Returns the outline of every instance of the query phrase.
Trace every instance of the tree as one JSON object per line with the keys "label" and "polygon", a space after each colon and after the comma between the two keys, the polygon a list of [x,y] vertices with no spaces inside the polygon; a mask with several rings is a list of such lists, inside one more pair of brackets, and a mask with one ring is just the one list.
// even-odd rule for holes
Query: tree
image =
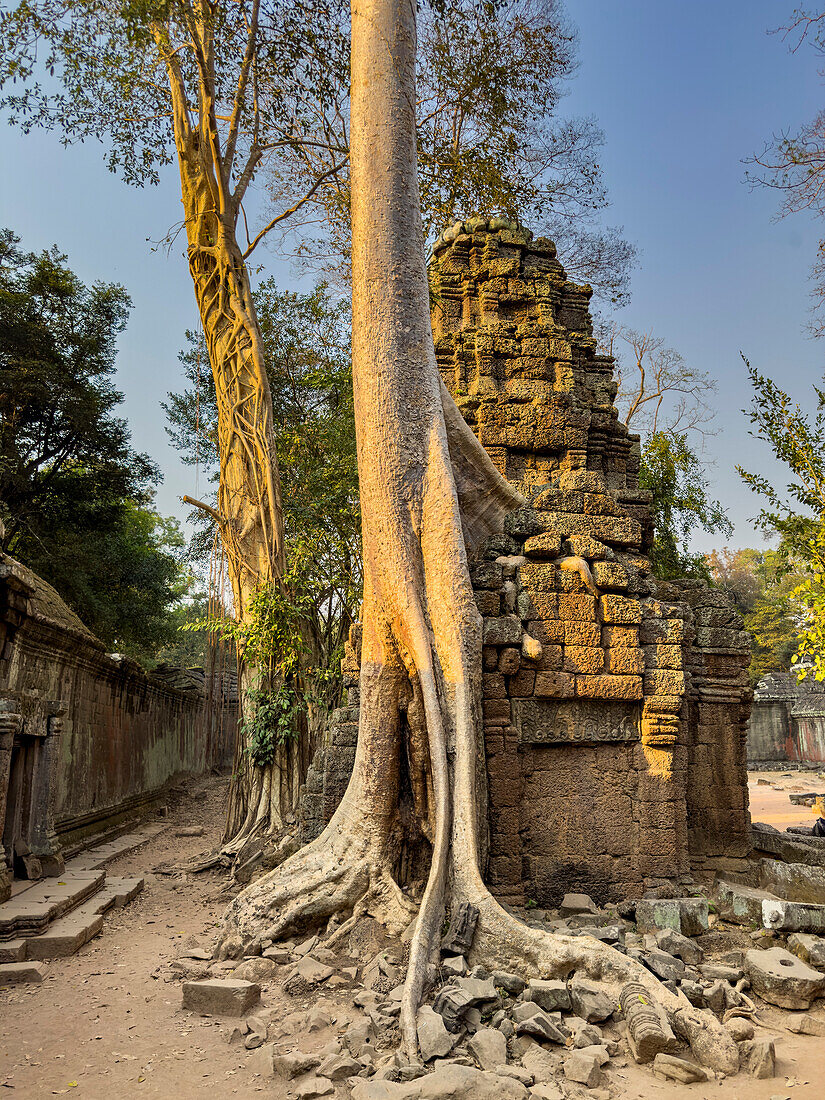
{"label": "tree", "polygon": [[132,450],[127,424],[115,415],[123,397],[113,386],[117,336],[125,327],[131,300],[121,286],[99,282],[88,288],[75,276],[56,247],[38,254],[21,251],[19,238],[6,229],[0,235],[0,514],[6,527],[1,547],[53,584],[82,620],[110,648],[145,658],[170,636],[169,608],[179,594],[179,531],[150,508],[159,472],[147,456]]}
{"label": "tree", "polygon": [[686,434],[654,431],[643,444],[639,480],[640,487],[651,491],[655,537],[649,556],[656,575],[664,579],[690,576],[711,580],[703,554],[690,551],[690,538],[697,529],[731,535],[733,528],[722,505],[709,496],[709,487],[703,467],[697,455],[689,446]]}
{"label": "tree", "polygon": [[[468,573],[468,546],[501,527],[505,515],[524,499],[502,479],[440,382],[433,344],[415,159],[415,7],[404,0],[354,0],[352,11],[353,368],[364,553],[364,590],[360,722],[354,770],[347,793],[321,836],[237,897],[226,914],[220,953],[225,956],[259,950],[262,941],[345,912],[344,934],[363,911],[379,917],[397,933],[408,923],[416,908],[391,873],[405,824],[398,811],[402,753],[412,778],[414,811],[406,829],[429,840],[432,854],[412,935],[400,1020],[406,1056],[417,1061],[416,1013],[432,948],[441,929],[447,896],[453,911],[466,901],[480,910],[472,951],[480,963],[493,967],[518,965],[532,973],[567,974],[579,966],[616,980],[632,975],[650,986],[658,982],[635,961],[590,938],[555,938],[519,922],[492,899],[479,870],[479,832],[486,802],[477,778],[483,756],[480,725],[481,623]],[[721,1068],[738,1065],[735,1045],[714,1017],[696,1012],[662,989],[662,1001],[695,1048]]]}
{"label": "tree", "polygon": [[749,415],[755,437],[768,444],[775,458],[789,469],[792,477],[783,491],[765,476],[754,474],[737,465],[737,470],[747,485],[766,502],[755,521],[768,535],[778,536],[778,552],[785,573],[795,568],[803,575],[790,594],[799,609],[799,621],[795,632],[796,650],[791,659],[803,680],[812,669],[818,680],[825,679],[825,453],[825,390],[815,387],[816,409],[813,418],[792,401],[787,393],[755,368],[743,357],[754,392]]}
{"label": "tree", "polygon": [[742,615],[745,628],[751,635],[752,658],[750,668],[750,679],[755,686],[768,673],[789,671],[796,646],[796,633],[800,620],[800,607],[793,597],[793,591],[805,579],[797,567],[789,570],[787,560],[777,551],[746,548],[733,551],[726,548],[708,554],[707,563],[713,583],[725,591]]}
{"label": "tree", "polygon": [[[276,454],[282,471],[286,574],[292,599],[288,603],[268,601],[267,629],[279,637],[279,661],[283,667],[292,652],[298,675],[277,694],[281,705],[272,707],[265,695],[256,694],[254,744],[274,745],[280,736],[293,736],[295,721],[289,729],[281,720],[284,713],[305,720],[314,741],[329,710],[341,704],[340,661],[348,630],[356,614],[361,592],[360,522],[353,408],[348,304],[334,303],[324,285],[307,294],[279,291],[272,279],[264,281],[255,293],[274,414]],[[165,404],[170,438],[187,465],[200,467],[212,484],[218,479],[217,404],[202,337],[189,333],[189,347],[180,356],[189,387],[182,393],[172,393]],[[215,525],[210,515],[201,509],[192,517],[202,526],[193,543],[202,566],[212,547]],[[239,775],[266,755],[253,745],[240,762]],[[271,729],[273,715],[278,719],[280,733]],[[249,623],[239,625],[244,643]],[[238,627],[230,623],[230,632],[238,636]]]}
{"label": "tree", "polygon": [[[779,217],[808,210],[820,219],[825,213],[825,111],[820,111],[811,121],[794,130],[790,128],[775,134],[759,153],[750,158],[749,162],[756,167],[747,175],[751,186],[765,186],[780,192]],[[789,23],[779,29],[793,53],[798,51],[807,41],[819,55],[825,52],[825,13],[801,7],[794,10]],[[814,282],[812,330],[819,336],[825,334],[825,240],[820,240],[812,272]]]}
{"label": "tree", "polygon": [[[429,241],[454,221],[482,212],[501,211],[557,241],[569,275],[591,283],[600,297],[614,304],[626,300],[635,251],[618,229],[600,226],[597,219],[609,203],[598,158],[605,138],[593,118],[564,118],[559,115],[560,102],[577,65],[577,36],[559,0],[449,0],[421,5],[417,65],[417,151],[424,232]],[[293,233],[297,222],[305,232],[298,245],[299,255],[339,275],[350,266],[350,165],[337,163],[337,150],[349,147],[349,81],[346,73],[318,124],[319,135],[327,135],[328,146],[290,146],[272,163],[269,184],[276,209],[293,208],[318,180],[321,184],[286,229]]]}
{"label": "tree", "polygon": [[651,332],[638,332],[615,322],[604,324],[598,338],[607,353],[616,357],[618,390],[616,402],[620,417],[628,428],[641,434],[640,486],[651,491],[655,537],[650,557],[656,574],[665,579],[692,576],[710,580],[704,556],[689,550],[691,534],[700,529],[710,533],[731,534],[732,528],[722,505],[710,497],[708,478],[692,439],[702,444],[716,413],[708,398],[717,389],[714,379],[686,363],[680,354]]}

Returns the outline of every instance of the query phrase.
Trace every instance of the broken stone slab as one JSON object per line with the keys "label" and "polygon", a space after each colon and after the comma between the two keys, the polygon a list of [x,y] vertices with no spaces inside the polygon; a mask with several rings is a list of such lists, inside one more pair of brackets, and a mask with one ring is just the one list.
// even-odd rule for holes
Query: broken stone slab
{"label": "broken stone slab", "polygon": [[322,1097],[335,1095],[335,1085],[328,1079],[315,1076],[293,1083],[292,1092],[295,1100],[315,1100]]}
{"label": "broken stone slab", "polygon": [[461,904],[453,915],[447,932],[442,941],[441,950],[443,954],[454,955],[466,955],[471,947],[480,911],[470,903],[465,902]]}
{"label": "broken stone slab", "polygon": [[307,955],[300,959],[283,983],[283,987],[286,992],[298,991],[303,984],[310,985],[319,985],[331,978],[334,973],[333,968]]}
{"label": "broken stone slab", "polygon": [[576,1083],[582,1084],[589,1088],[597,1087],[601,1080],[601,1068],[599,1059],[592,1054],[588,1054],[583,1051],[575,1050],[565,1058],[563,1069],[565,1078]]}
{"label": "broken stone slab", "polygon": [[564,1100],[564,1094],[557,1086],[547,1083],[535,1084],[530,1090],[529,1095],[529,1100]]}
{"label": "broken stone slab", "polygon": [[559,913],[561,917],[566,917],[579,914],[594,914],[599,912],[598,908],[589,895],[578,893],[569,893],[564,895],[563,899],[559,908]]}
{"label": "broken stone slab", "polygon": [[457,1040],[457,1035],[453,1034],[447,1030],[443,1017],[430,1006],[424,1005],[419,1010],[417,1018],[417,1029],[418,1041],[422,1059],[425,1063],[430,1060],[437,1057],[444,1057],[449,1054]]}
{"label": "broken stone slab", "polygon": [[274,1044],[267,1044],[266,1048],[261,1048],[259,1055],[265,1050],[272,1049],[269,1053],[270,1073],[291,1080],[314,1070],[320,1063],[321,1059],[319,1055],[298,1050],[283,1052],[278,1052]]}
{"label": "broken stone slab", "polygon": [[347,1055],[338,1053],[329,1055],[322,1060],[318,1066],[316,1072],[317,1076],[326,1078],[332,1081],[343,1081],[350,1077],[358,1075],[362,1068],[360,1063]]}
{"label": "broken stone slab", "polygon": [[469,967],[465,957],[460,955],[442,957],[441,964],[442,973],[449,978],[467,976],[469,973]]}
{"label": "broken stone slab", "polygon": [[504,1035],[495,1028],[480,1028],[468,1043],[469,1048],[481,1069],[493,1071],[507,1062],[507,1044]]}
{"label": "broken stone slab", "polygon": [[260,957],[246,959],[235,968],[233,975],[234,979],[256,982],[265,981],[273,978],[277,971],[277,966],[273,960],[260,955]]}
{"label": "broken stone slab", "polygon": [[817,905],[825,905],[825,867],[818,856],[815,866],[810,866],[800,863],[787,863],[771,859],[761,859],[759,866],[759,885],[777,895],[780,899]]}
{"label": "broken stone slab", "polygon": [[30,939],[26,938],[19,938],[12,940],[0,943],[0,964],[20,962],[24,960],[26,956],[26,946]]}
{"label": "broken stone slab", "polygon": [[656,1054],[653,1064],[653,1071],[655,1075],[665,1080],[671,1080],[684,1084],[688,1084],[699,1081],[706,1081],[708,1076],[704,1069],[689,1061],[664,1053]]}
{"label": "broken stone slab", "polygon": [[752,1076],[758,1079],[774,1078],[775,1074],[775,1045],[773,1039],[753,1039],[739,1043],[740,1068],[745,1070]]}
{"label": "broken stone slab", "polygon": [[437,1068],[433,1073],[406,1083],[383,1081],[358,1082],[352,1090],[352,1100],[528,1100],[528,1088],[515,1078],[456,1064]]}
{"label": "broken stone slab", "polygon": [[688,937],[701,935],[709,930],[709,904],[707,898],[679,898],[675,899],[638,899],[635,908],[638,932],[654,932],[661,929],[670,928]]}
{"label": "broken stone slab", "polygon": [[551,1054],[537,1043],[530,1040],[528,1048],[521,1055],[522,1067],[531,1074],[536,1084],[553,1081],[559,1074],[560,1063],[558,1057]]}
{"label": "broken stone slab", "polygon": [[779,900],[776,896],[768,891],[742,885],[720,881],[717,885],[717,890],[720,903],[726,917],[735,922],[745,924],[762,924],[762,905],[764,901]]}
{"label": "broken stone slab", "polygon": [[24,961],[0,964],[0,984],[37,983],[42,981],[46,973],[46,966],[41,962]]}
{"label": "broken stone slab", "polygon": [[743,977],[743,969],[716,963],[708,963],[700,966],[699,970],[703,978],[709,981],[714,982],[720,979],[734,985]]}
{"label": "broken stone slab", "polygon": [[825,905],[778,900],[774,901],[764,900],[762,906],[762,922],[764,927],[777,932],[785,932],[825,933]]}
{"label": "broken stone slab", "polygon": [[548,1013],[535,1004],[527,1002],[521,1005],[517,1005],[513,1013],[513,1017],[516,1022],[516,1034],[521,1035],[529,1035],[542,1040],[564,1045],[566,1041],[566,1035],[560,1029]]}
{"label": "broken stone slab", "polygon": [[825,968],[825,938],[799,932],[789,934],[787,942],[789,950],[811,966],[818,968]]}
{"label": "broken stone slab", "polygon": [[211,979],[206,981],[184,982],[182,988],[182,1007],[206,1015],[222,1015],[238,1017],[246,1015],[252,1007],[260,1001],[261,988],[257,983],[232,979]]}
{"label": "broken stone slab", "polygon": [[612,996],[606,992],[604,988],[596,983],[575,975],[568,985],[572,1010],[589,1023],[605,1021],[613,1012],[617,1006]]}
{"label": "broken stone slab", "polygon": [[685,964],[679,959],[665,951],[658,949],[641,953],[640,960],[645,967],[663,981],[680,981],[685,975]]}
{"label": "broken stone slab", "polygon": [[802,1013],[787,1018],[784,1022],[788,1030],[794,1033],[799,1034],[825,1037],[825,1020],[818,1019],[807,1013]]}
{"label": "broken stone slab", "polygon": [[470,1007],[485,1007],[493,1004],[497,1005],[501,1002],[498,993],[491,979],[474,977],[464,977],[456,980],[455,984],[470,997]]}
{"label": "broken stone slab", "polygon": [[658,930],[655,934],[655,941],[659,949],[679,959],[688,966],[696,966],[704,960],[704,950],[692,940],[674,929],[667,928]]}
{"label": "broken stone slab", "polygon": [[807,1010],[816,998],[825,995],[825,976],[812,968],[784,949],[777,947],[764,950],[748,950],[745,959],[745,969],[754,992],[770,1003],[786,1009]]}
{"label": "broken stone slab", "polygon": [[530,1000],[546,1011],[560,1011],[569,1012],[571,1008],[571,1002],[570,993],[565,982],[558,980],[531,979],[528,984],[526,996]]}
{"label": "broken stone slab", "polygon": [[497,989],[503,989],[510,997],[517,997],[523,992],[527,984],[521,976],[513,973],[501,971],[495,971],[490,978]]}

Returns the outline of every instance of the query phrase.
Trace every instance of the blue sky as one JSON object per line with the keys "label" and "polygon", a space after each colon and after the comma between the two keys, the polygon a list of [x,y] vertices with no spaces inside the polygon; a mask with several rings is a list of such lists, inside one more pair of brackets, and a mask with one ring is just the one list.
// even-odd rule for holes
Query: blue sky
{"label": "blue sky", "polygon": [[[802,215],[775,223],[776,194],[747,189],[743,162],[773,131],[808,120],[823,103],[817,56],[807,47],[792,56],[779,36],[767,34],[793,9],[793,0],[569,0],[568,9],[580,32],[580,68],[562,110],[596,116],[608,138],[602,161],[612,203],[605,220],[621,226],[640,251],[631,302],[618,316],[631,327],[654,330],[693,364],[718,379],[718,432],[706,446],[714,492],[728,509],[736,529],[730,545],[762,544],[750,521],[758,507],[732,468],[739,461],[781,482],[782,472],[748,434],[743,410],[750,398],[740,350],[805,404],[823,373],[825,345],[806,335],[810,286],[807,274],[815,256],[819,227]],[[183,467],[167,442],[160,402],[181,379],[176,354],[197,316],[181,241],[169,252],[151,247],[181,216],[176,172],[170,169],[159,188],[130,189],[105,170],[100,148],[92,144],[65,149],[54,134],[24,136],[4,126],[0,134],[0,221],[20,234],[27,249],[39,249],[57,242],[83,280],[117,280],[125,285],[135,301],[129,327],[121,342],[118,379],[136,446],[151,453],[165,472],[157,503],[163,512],[184,515],[180,494],[197,492],[193,470]],[[289,266],[267,251],[260,258],[284,286],[296,284]],[[708,550],[717,540],[699,537],[697,547]]]}

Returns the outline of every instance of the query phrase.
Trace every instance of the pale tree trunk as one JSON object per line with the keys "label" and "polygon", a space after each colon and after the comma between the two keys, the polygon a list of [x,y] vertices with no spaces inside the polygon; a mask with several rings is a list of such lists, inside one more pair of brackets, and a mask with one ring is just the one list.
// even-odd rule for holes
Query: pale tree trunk
{"label": "pale tree trunk", "polygon": [[361,913],[370,912],[395,932],[408,924],[415,907],[390,873],[403,838],[399,816],[399,764],[405,752],[413,788],[418,829],[429,839],[432,855],[415,921],[401,1014],[401,1029],[407,1057],[417,1059],[416,1015],[431,955],[435,953],[447,898],[452,909],[467,900],[481,911],[471,956],[477,963],[549,977],[580,970],[614,985],[634,978],[649,988],[703,1062],[731,1073],[738,1065],[736,1044],[716,1020],[669,993],[642,965],[590,937],[557,937],[526,927],[503,910],[484,886],[479,865],[480,830],[486,822],[484,755],[480,720],[481,626],[468,571],[468,547],[502,525],[504,515],[524,501],[498,474],[440,382],[432,339],[415,155],[415,8],[410,0],[352,0],[352,94],[353,358],[365,573],[359,738],[353,775],[341,805],[320,837],[236,898],[227,913],[219,953],[225,956],[261,951],[261,943],[340,913],[349,917],[328,943],[338,943]]}
{"label": "pale tree trunk", "polygon": [[[190,269],[216,389],[218,416],[219,484],[217,512],[209,508],[218,524],[232,588],[235,615],[242,623],[247,619],[250,600],[263,586],[284,584],[285,557],[280,480],[273,429],[273,408],[266,369],[262,336],[251,292],[248,270],[236,237],[237,201],[233,198],[220,153],[213,106],[204,87],[197,126],[191,120],[179,71],[172,55],[167,64],[174,108],[174,123]],[[246,737],[238,739],[225,838],[228,852],[239,851],[249,838],[282,831],[291,822],[313,747],[299,730],[294,738],[276,748],[272,763],[256,767],[249,758]],[[239,684],[242,714],[250,715],[250,691],[278,688],[278,670],[244,661],[241,653]],[[159,28],[156,39],[161,46],[165,40]]]}

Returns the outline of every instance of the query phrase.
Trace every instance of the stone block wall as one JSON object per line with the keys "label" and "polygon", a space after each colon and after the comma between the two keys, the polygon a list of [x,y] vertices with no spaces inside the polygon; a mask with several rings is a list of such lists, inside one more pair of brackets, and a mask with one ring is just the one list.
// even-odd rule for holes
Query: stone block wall
{"label": "stone block wall", "polygon": [[112,658],[50,585],[8,557],[0,554],[0,822],[4,822],[4,846],[23,840],[45,873],[60,866],[61,837],[97,830],[156,796],[173,776],[231,765],[235,737],[237,690],[233,677],[226,677],[207,694],[203,675],[190,675],[182,687],[180,675],[147,675],[134,661]]}
{"label": "stone block wall", "polygon": [[770,674],[757,685],[748,733],[748,760],[751,766],[767,768],[772,766],[781,767],[788,764],[798,766],[808,764],[819,766],[825,764],[825,684],[808,679],[800,683],[795,672]]}

